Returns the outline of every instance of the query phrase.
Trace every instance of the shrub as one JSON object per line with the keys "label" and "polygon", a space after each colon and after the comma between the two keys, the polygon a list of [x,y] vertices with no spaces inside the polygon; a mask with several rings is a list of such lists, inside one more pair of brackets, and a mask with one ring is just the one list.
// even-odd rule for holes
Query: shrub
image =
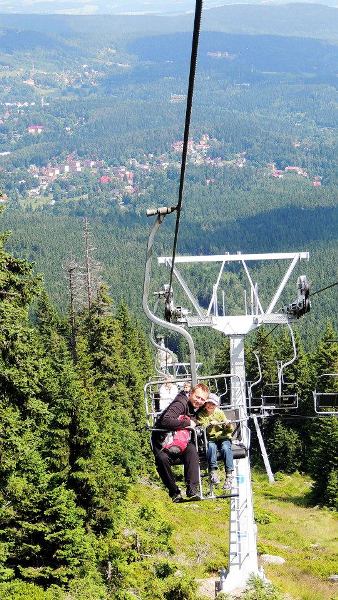
{"label": "shrub", "polygon": [[283,600],[283,596],[272,584],[265,582],[258,577],[252,577],[249,581],[246,589],[242,598],[242,600]]}
{"label": "shrub", "polygon": [[164,593],[165,600],[197,600],[196,592],[197,588],[197,584],[193,579],[188,576],[179,577],[173,576],[167,579],[168,585]]}
{"label": "shrub", "polygon": [[60,588],[53,586],[51,590],[46,590],[34,584],[17,580],[12,582],[0,584],[0,598],[3,598],[7,600],[66,600],[66,595]]}

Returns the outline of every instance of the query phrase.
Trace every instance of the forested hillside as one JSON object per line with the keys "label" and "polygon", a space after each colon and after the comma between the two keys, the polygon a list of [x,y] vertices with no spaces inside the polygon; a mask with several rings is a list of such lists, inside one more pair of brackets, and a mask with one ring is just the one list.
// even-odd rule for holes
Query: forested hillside
{"label": "forested hillside", "polygon": [[[2,281],[0,323],[1,372],[0,377],[1,524],[0,535],[1,551],[0,596],[6,598],[65,600],[130,599],[136,594],[144,600],[201,600],[194,578],[197,569],[189,562],[177,569],[177,517],[164,518],[163,500],[154,474],[145,425],[143,384],[152,371],[152,361],[144,334],[123,304],[114,310],[103,284],[88,304],[65,320],[55,311],[31,265],[4,251],[2,235],[0,257],[0,276]],[[337,434],[337,419],[326,417],[297,421],[272,418],[264,427],[273,469],[290,473],[298,469],[312,474],[314,485],[305,505],[319,504],[334,508],[337,495],[336,460],[333,451]],[[288,380],[295,385],[300,397],[299,412],[306,416],[313,413],[311,393],[319,373],[337,371],[338,343],[328,343],[338,335],[329,324],[313,354],[305,354],[299,337],[297,341],[299,360],[288,374]],[[264,377],[267,382],[275,380],[274,357],[289,357],[291,347],[288,337],[260,331],[254,343],[260,354]],[[314,571],[304,555],[303,571],[315,582],[318,577],[318,593],[326,595],[331,588],[325,581],[332,568],[328,557],[320,566],[320,573]],[[211,577],[217,576],[217,569],[227,562],[225,546],[218,547],[215,561],[204,566]],[[216,358],[214,369],[228,371],[228,347],[224,345]],[[248,378],[258,378],[251,345],[247,347]],[[205,523],[211,541],[215,524],[205,512]],[[266,511],[258,512],[258,523],[269,523]],[[259,454],[253,444],[254,461],[259,465]],[[227,519],[226,509],[220,507],[223,519]],[[204,552],[198,560],[200,573]],[[324,596],[316,594],[313,599],[322,600]]]}
{"label": "forested hillside", "polygon": [[[187,82],[192,15],[178,18],[142,17],[80,17],[4,15],[1,19],[2,33],[0,40],[1,113],[0,118],[0,182],[6,211],[3,224],[14,231],[8,246],[21,256],[33,260],[44,276],[47,288],[65,314],[68,300],[63,269],[70,256],[82,260],[82,217],[89,217],[96,259],[102,263],[104,276],[117,302],[124,298],[133,309],[139,311],[144,253],[148,225],[144,216],[147,206],[176,203]],[[275,7],[244,7],[231,6],[205,11],[201,36],[179,253],[310,250],[310,264],[303,266],[316,290],[337,280],[336,124],[336,76],[337,50],[332,29],[336,20],[336,10],[313,5],[291,5]],[[309,342],[313,344],[327,315],[335,320],[335,290],[318,297],[303,332]],[[157,251],[170,254],[173,224],[168,222]],[[206,294],[199,277],[192,283],[199,296]],[[257,270],[257,280],[266,279],[267,272]],[[288,290],[283,302],[288,302],[295,288]]]}

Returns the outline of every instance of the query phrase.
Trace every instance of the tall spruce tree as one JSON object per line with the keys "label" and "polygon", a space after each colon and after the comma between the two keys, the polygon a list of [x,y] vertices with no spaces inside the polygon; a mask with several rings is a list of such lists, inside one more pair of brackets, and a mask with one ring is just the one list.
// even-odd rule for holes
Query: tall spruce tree
{"label": "tall spruce tree", "polygon": [[120,325],[122,334],[122,354],[125,363],[124,374],[124,382],[131,400],[132,406],[132,417],[135,428],[142,440],[142,447],[145,451],[145,455],[149,455],[148,449],[149,445],[147,442],[148,434],[146,431],[145,406],[144,399],[144,384],[146,379],[150,377],[151,371],[151,358],[149,350],[145,342],[144,336],[140,330],[132,320],[125,303],[121,303],[116,315]]}
{"label": "tall spruce tree", "polygon": [[129,371],[124,355],[123,336],[120,321],[111,314],[111,301],[105,289],[101,288],[97,298],[92,304],[89,314],[84,314],[79,326],[77,370],[83,382],[83,395],[77,410],[77,445],[79,453],[76,463],[76,467],[72,475],[80,503],[87,510],[88,522],[95,531],[106,531],[117,526],[119,511],[119,499],[124,496],[129,485],[144,468],[142,456],[140,436],[137,432],[134,417],[134,400],[126,385],[126,375]]}
{"label": "tall spruce tree", "polygon": [[2,300],[0,304],[0,360],[1,364],[0,383],[0,449],[1,455],[0,474],[0,490],[1,508],[0,517],[1,575],[4,580],[15,576],[47,584],[53,582],[60,583],[75,575],[90,557],[87,550],[90,546],[84,526],[81,511],[76,507],[74,495],[54,474],[58,471],[63,477],[67,469],[67,452],[63,453],[58,465],[50,457],[51,428],[55,414],[54,407],[58,405],[57,394],[48,381],[58,376],[46,353],[42,338],[37,330],[29,322],[29,304],[40,290],[40,281],[32,274],[32,267],[25,261],[19,261],[7,253],[1,244],[0,251],[0,278],[2,285]]}
{"label": "tall spruce tree", "polygon": [[[309,445],[308,468],[314,480],[313,492],[314,498],[318,503],[337,508],[338,488],[338,462],[336,450],[338,442],[338,418],[333,416],[323,416],[311,421],[309,436]],[[320,376],[326,373],[338,373],[338,349],[337,334],[330,322],[329,322],[319,343],[318,348],[313,357],[314,368],[317,376],[317,381]],[[328,379],[326,385],[332,384],[338,393],[337,380]]]}

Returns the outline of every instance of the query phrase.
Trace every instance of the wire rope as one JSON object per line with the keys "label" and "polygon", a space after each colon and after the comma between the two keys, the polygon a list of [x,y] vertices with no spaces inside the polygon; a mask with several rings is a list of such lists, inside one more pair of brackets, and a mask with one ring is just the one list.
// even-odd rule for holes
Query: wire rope
{"label": "wire rope", "polygon": [[172,258],[169,285],[168,296],[170,296],[176,252],[179,228],[181,210],[182,206],[185,175],[187,156],[190,125],[193,100],[194,87],[197,59],[201,19],[203,0],[196,0],[194,24],[190,64],[189,81],[187,99],[185,121],[183,144],[181,164],[180,178],[178,200],[176,207],[176,220],[174,238]]}
{"label": "wire rope", "polygon": [[[278,323],[270,330],[268,334],[263,337],[260,341],[260,343],[264,341],[270,334],[272,334],[275,329],[281,325],[282,324]],[[259,344],[257,344],[252,350],[252,352],[259,348]]]}
{"label": "wire rope", "polygon": [[331,284],[312,293],[311,293],[310,297],[312,297],[317,294],[321,293],[326,290],[338,285],[338,281],[336,282]]}
{"label": "wire rope", "polygon": [[[317,294],[321,293],[325,291],[338,285],[338,281],[336,282],[335,282],[310,294],[310,298],[311,298]],[[266,336],[264,336],[260,342],[262,342],[273,333],[274,330],[281,325],[279,322],[278,324],[274,326]],[[256,345],[252,350],[253,353],[259,346],[260,345]],[[330,342],[332,341],[330,340],[329,340]]]}

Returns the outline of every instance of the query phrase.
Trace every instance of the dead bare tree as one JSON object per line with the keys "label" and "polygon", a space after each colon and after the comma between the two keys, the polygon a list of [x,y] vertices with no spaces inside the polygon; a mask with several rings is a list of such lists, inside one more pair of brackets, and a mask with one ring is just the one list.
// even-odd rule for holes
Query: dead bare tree
{"label": "dead bare tree", "polygon": [[89,228],[89,223],[87,218],[84,218],[84,223],[83,227],[84,231],[85,249],[85,260],[84,269],[87,304],[88,310],[90,311],[94,298],[97,297],[98,291],[102,284],[102,280],[100,274],[102,267],[100,263],[94,259],[93,255],[96,249],[92,243]]}
{"label": "dead bare tree", "polygon": [[72,355],[75,361],[77,360],[76,338],[77,330],[77,315],[81,312],[86,309],[90,312],[94,300],[98,298],[102,280],[100,274],[102,268],[100,263],[94,259],[93,255],[96,249],[91,242],[88,219],[86,217],[83,222],[84,252],[84,261],[82,264],[72,257],[67,260],[63,267],[66,275],[69,297],[69,321],[71,334],[70,337],[70,344]]}
{"label": "dead bare tree", "polygon": [[69,295],[69,321],[71,333],[70,338],[70,344],[72,355],[75,362],[77,360],[76,341],[76,316],[80,308],[83,285],[82,279],[83,279],[79,264],[71,257],[64,266],[66,273]]}

